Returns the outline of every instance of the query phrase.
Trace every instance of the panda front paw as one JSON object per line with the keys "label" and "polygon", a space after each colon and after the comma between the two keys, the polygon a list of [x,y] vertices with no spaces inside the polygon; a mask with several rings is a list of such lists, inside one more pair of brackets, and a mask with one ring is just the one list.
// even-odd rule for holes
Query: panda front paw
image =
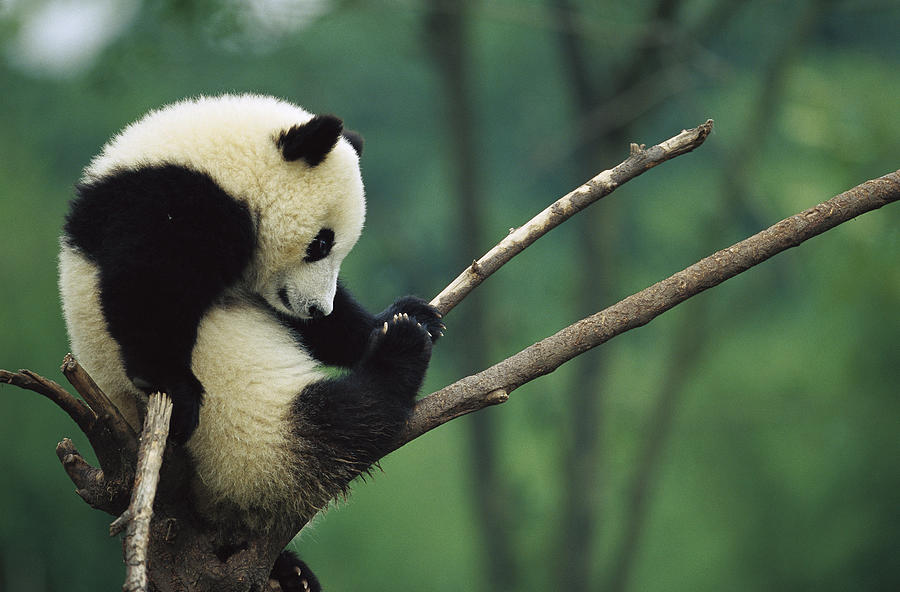
{"label": "panda front paw", "polygon": [[159,380],[153,380],[138,376],[132,377],[132,381],[137,388],[148,394],[163,392],[169,396],[173,404],[172,414],[170,424],[169,439],[178,444],[184,444],[192,435],[199,423],[199,413],[203,398],[203,386],[191,371],[186,376]]}
{"label": "panda front paw", "polygon": [[403,359],[430,358],[432,339],[428,328],[411,315],[404,313],[397,313],[389,320],[384,321],[380,327],[376,328],[372,335],[371,349],[384,357]]}
{"label": "panda front paw", "polygon": [[427,330],[433,342],[442,337],[446,327],[442,321],[442,316],[438,310],[423,299],[413,296],[405,296],[398,299],[386,310],[376,317],[379,325],[383,324],[399,314],[405,314],[413,318]]}
{"label": "panda front paw", "polygon": [[[405,385],[408,381],[415,388],[420,383],[431,356],[432,340],[428,330],[414,318],[404,312],[394,316],[372,331],[367,352],[361,365],[376,378],[380,377],[387,381]],[[400,388],[404,392],[410,389]]]}

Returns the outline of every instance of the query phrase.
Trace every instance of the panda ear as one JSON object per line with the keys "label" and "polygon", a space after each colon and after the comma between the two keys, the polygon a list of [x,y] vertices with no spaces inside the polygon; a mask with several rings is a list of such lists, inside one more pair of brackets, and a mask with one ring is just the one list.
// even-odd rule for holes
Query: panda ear
{"label": "panda ear", "polygon": [[281,132],[275,143],[286,161],[292,162],[302,158],[311,166],[319,165],[335,146],[343,130],[343,122],[334,115],[316,115],[309,121],[301,125],[296,125]]}
{"label": "panda ear", "polygon": [[359,133],[355,131],[349,130],[344,130],[342,136],[349,142],[356,152],[358,156],[362,156],[364,141],[363,137]]}

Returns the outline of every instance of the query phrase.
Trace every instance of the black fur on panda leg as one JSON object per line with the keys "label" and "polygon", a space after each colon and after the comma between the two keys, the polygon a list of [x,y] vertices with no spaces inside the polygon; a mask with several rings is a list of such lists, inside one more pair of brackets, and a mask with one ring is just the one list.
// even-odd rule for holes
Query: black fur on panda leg
{"label": "black fur on panda leg", "polygon": [[283,550],[276,560],[270,575],[270,584],[277,582],[282,592],[321,592],[322,588],[317,578],[309,568],[295,553],[289,550]]}
{"label": "black fur on panda leg", "polygon": [[366,351],[350,372],[342,376],[320,381],[307,386],[296,398],[293,404],[293,422],[297,437],[304,442],[309,452],[306,457],[316,459],[315,473],[320,486],[333,495],[344,492],[352,479],[365,472],[387,452],[411,412],[417,394],[422,384],[431,355],[432,341],[428,330],[413,317],[406,314],[398,314],[371,331]]}

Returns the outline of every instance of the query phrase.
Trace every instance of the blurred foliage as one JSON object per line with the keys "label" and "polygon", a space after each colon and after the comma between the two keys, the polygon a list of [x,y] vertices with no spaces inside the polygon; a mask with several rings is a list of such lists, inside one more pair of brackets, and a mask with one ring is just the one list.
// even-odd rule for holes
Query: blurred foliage
{"label": "blurred foliage", "polygon": [[[624,297],[765,226],[900,165],[900,7],[888,0],[784,3],[767,1],[691,0],[678,3],[674,22],[655,21],[653,1],[572,4],[594,85],[611,89],[642,38],[662,45],[663,61],[638,94],[597,106],[596,118],[580,122],[574,114],[554,23],[544,2],[468,2],[468,44],[480,162],[487,194],[483,225],[491,235],[469,249],[480,253],[555,198],[585,180],[572,157],[588,147],[605,155],[594,172],[620,162],[628,145],[595,145],[613,124],[626,129],[629,140],[651,144],[712,117],[717,126],[706,146],[642,176],[593,208],[617,217],[616,270],[577,267],[578,236],[564,226],[540,241],[471,295],[487,306],[489,322],[477,331],[497,361],[580,317],[573,290],[583,273],[614,277],[613,298]],[[898,432],[900,412],[900,209],[895,205],[849,222],[688,302],[647,326],[609,342],[598,427],[603,473],[590,497],[599,505],[593,579],[605,583],[627,530],[633,479],[663,387],[677,375],[681,385],[646,497],[642,533],[628,580],[633,590],[900,590]],[[370,207],[365,236],[342,273],[366,305],[379,310],[400,293],[436,294],[468,262],[449,256],[463,221],[456,214],[440,85],[425,46],[424,2],[172,0],[163,3],[20,1],[0,4],[0,102],[0,248],[4,270],[0,286],[0,368],[26,367],[61,381],[57,368],[67,347],[56,291],[57,238],[73,183],[107,137],[150,108],[192,94],[250,90],[283,96],[316,111],[335,112],[367,138],[364,167]],[[486,590],[488,551],[481,547],[464,417],[422,438],[383,460],[384,474],[356,485],[352,501],[324,514],[295,543],[330,590]],[[82,504],[54,457],[54,442],[68,435],[85,448],[85,440],[61,412],[35,394],[0,386],[0,476],[0,591],[117,590],[122,576],[119,543],[105,535],[109,519]],[[484,411],[495,422],[501,477],[511,484],[508,505],[516,518],[507,538],[519,563],[521,590],[555,589],[562,493],[571,366],[518,390],[506,405]],[[89,42],[40,11],[48,7],[96,4],[111,10],[119,29],[83,67],[52,68],[23,54],[24,36],[36,26],[58,58]],[[448,317],[449,334],[437,351],[426,390],[458,379],[455,361],[466,344],[454,342],[453,325],[466,321],[467,301]],[[685,345],[683,327],[701,327],[690,362],[671,365]],[[787,55],[780,86],[771,87],[770,66]],[[805,38],[793,42],[794,27],[809,18]]]}

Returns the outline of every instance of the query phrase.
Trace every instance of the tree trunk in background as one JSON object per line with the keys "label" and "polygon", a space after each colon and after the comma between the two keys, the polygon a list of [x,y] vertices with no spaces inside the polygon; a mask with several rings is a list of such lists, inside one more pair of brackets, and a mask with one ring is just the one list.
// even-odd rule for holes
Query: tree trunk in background
{"label": "tree trunk in background", "polygon": [[[481,150],[471,94],[465,4],[446,0],[433,0],[426,17],[427,45],[434,58],[437,74],[441,82],[449,137],[451,141],[450,163],[458,208],[457,259],[462,262],[472,261],[481,254],[484,241],[482,205],[485,199],[478,162]],[[500,592],[517,590],[517,568],[511,553],[512,511],[506,485],[498,473],[494,415],[479,412],[468,420],[471,431],[470,448],[475,507],[484,549],[480,556],[485,558],[489,589]],[[489,364],[490,331],[483,330],[489,325],[484,297],[476,293],[458,313],[452,329],[456,340],[463,345],[459,350],[460,374],[465,375]]]}
{"label": "tree trunk in background", "polygon": [[[605,489],[602,485],[603,452],[601,448],[603,420],[601,387],[609,370],[603,348],[576,362],[575,383],[571,389],[569,422],[571,435],[568,448],[564,448],[563,481],[566,485],[560,534],[560,563],[557,573],[560,588],[572,592],[593,590],[598,571],[596,550],[601,524]],[[561,61],[569,81],[575,120],[573,137],[586,143],[573,153],[578,176],[589,175],[611,152],[626,144],[629,121],[613,121],[606,129],[582,132],[581,126],[589,120],[600,105],[630,90],[642,81],[648,69],[655,68],[661,60],[659,40],[655,38],[659,28],[672,21],[679,0],[659,0],[655,8],[655,27],[635,42],[629,63],[613,80],[603,85],[590,71],[588,53],[578,32],[579,13],[568,0],[551,0],[551,9],[558,25]],[[575,250],[580,259],[577,268],[588,271],[577,278],[578,312],[583,313],[612,301],[612,286],[617,285],[618,269],[624,267],[621,249],[622,217],[616,213],[621,208],[614,201],[584,213],[584,217],[578,221],[579,247]]]}

